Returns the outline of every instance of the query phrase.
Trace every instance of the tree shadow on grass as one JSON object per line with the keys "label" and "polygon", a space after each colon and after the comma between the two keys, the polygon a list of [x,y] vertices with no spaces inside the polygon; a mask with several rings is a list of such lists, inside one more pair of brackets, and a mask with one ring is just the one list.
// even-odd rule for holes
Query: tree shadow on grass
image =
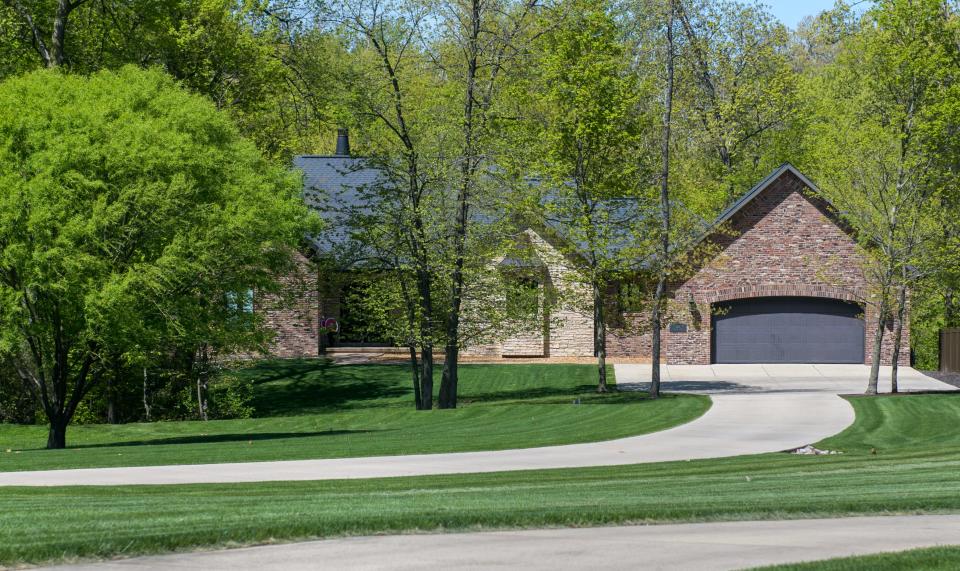
{"label": "tree shadow on grass", "polygon": [[[552,397],[568,397],[572,400],[596,394],[596,384],[582,384],[577,386],[565,387],[529,387],[512,390],[505,390],[489,392],[483,392],[476,388],[464,387],[458,398],[462,402],[478,403],[483,402],[509,401],[516,400],[521,401],[541,399],[548,399]],[[541,402],[531,402],[531,404],[544,404]]]}
{"label": "tree shadow on grass", "polygon": [[[413,406],[409,366],[394,364],[336,364],[326,359],[266,360],[236,373],[239,377],[249,379],[255,390],[254,406],[256,417],[287,416],[324,413],[353,409]],[[536,386],[531,382],[548,382],[533,376],[533,380],[520,377],[512,381],[528,385],[503,390],[501,382],[485,388],[485,379],[505,374],[514,376],[519,372],[518,365],[464,365],[464,371],[471,371],[471,381],[460,383],[458,402],[469,404],[530,401],[534,404],[545,404],[544,399],[554,399],[557,404],[578,399],[594,401],[596,383],[586,383],[570,386]],[[551,366],[547,365],[530,365],[526,369],[535,373]],[[439,368],[435,373],[435,390],[439,390],[440,374]],[[625,397],[618,402],[635,401],[638,397]],[[615,400],[607,395],[598,395],[602,399],[608,399],[612,405]]]}
{"label": "tree shadow on grass", "polygon": [[117,447],[192,444],[205,444],[252,441],[262,441],[300,438],[338,436],[349,434],[357,434],[388,431],[388,429],[380,429],[376,430],[332,430],[308,432],[253,433],[196,435],[128,441],[70,446],[69,448],[76,449]]}
{"label": "tree shadow on grass", "polygon": [[[742,394],[753,393],[800,392],[810,392],[818,389],[778,388],[767,388],[760,386],[720,380],[706,380],[702,381],[662,381],[661,390],[682,393],[729,393]],[[647,392],[651,386],[649,381],[625,383],[618,385],[626,392]]]}
{"label": "tree shadow on grass", "polygon": [[397,399],[411,395],[411,389],[403,383],[408,379],[408,369],[394,365],[336,365],[326,360],[291,360],[265,362],[240,372],[239,376],[248,378],[254,387],[254,407],[257,417],[290,416],[356,408],[368,408],[393,405]]}

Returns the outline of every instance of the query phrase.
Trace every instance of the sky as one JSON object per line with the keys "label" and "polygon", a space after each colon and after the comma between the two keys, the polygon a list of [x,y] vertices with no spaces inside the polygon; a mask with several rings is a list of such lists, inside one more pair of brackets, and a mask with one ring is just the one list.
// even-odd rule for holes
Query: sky
{"label": "sky", "polygon": [[790,28],[795,29],[797,24],[801,21],[804,16],[816,14],[826,9],[832,8],[834,4],[834,0],[763,0],[763,2],[769,6],[773,15]]}

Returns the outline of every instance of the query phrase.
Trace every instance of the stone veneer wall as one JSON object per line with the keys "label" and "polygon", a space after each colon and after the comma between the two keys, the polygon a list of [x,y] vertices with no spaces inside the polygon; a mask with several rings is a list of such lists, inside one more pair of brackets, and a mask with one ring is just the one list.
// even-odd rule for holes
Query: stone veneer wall
{"label": "stone veneer wall", "polygon": [[[870,295],[862,269],[864,260],[851,236],[835,222],[822,200],[810,195],[804,183],[790,172],[786,172],[730,219],[731,234],[716,234],[711,239],[721,252],[685,282],[673,286],[663,334],[663,354],[669,364],[709,364],[711,360],[711,310],[714,303],[735,299],[766,296],[815,296],[862,302]],[[650,356],[650,333],[619,335],[615,330],[608,340],[611,355]],[[877,318],[872,304],[866,304],[865,363],[870,364]],[[889,364],[893,348],[892,329],[884,337],[880,363]],[[909,365],[909,328],[906,322],[901,347],[900,364]],[[687,333],[669,333],[667,326],[670,322],[687,324]]]}
{"label": "stone veneer wall", "polygon": [[565,256],[535,231],[527,229],[526,234],[534,250],[546,268],[546,278],[542,288],[554,288],[563,293],[560,297],[564,300],[559,307],[554,307],[551,314],[543,320],[550,325],[541,331],[516,334],[504,339],[494,339],[467,347],[462,352],[467,355],[504,356],[593,356],[593,310],[590,289],[582,280]]}

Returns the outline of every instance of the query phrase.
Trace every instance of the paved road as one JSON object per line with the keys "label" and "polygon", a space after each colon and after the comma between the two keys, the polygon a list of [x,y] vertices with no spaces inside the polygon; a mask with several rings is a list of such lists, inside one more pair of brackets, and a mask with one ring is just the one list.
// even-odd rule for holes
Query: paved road
{"label": "paved road", "polygon": [[[0,473],[0,486],[117,485],[207,483],[344,479],[602,466],[723,457],[787,450],[813,443],[841,431],[854,420],[853,409],[837,393],[863,392],[866,368],[862,366],[791,366],[753,366],[669,367],[665,390],[710,393],[713,403],[707,413],[690,423],[652,434],[594,443],[498,451],[271,462],[85,469]],[[649,376],[649,365],[616,365],[618,384],[639,387]],[[904,373],[904,390],[940,390],[953,388],[911,370]]]}
{"label": "paved road", "polygon": [[664,569],[725,570],[960,543],[960,515],[850,518],[759,522],[735,522],[623,527],[613,527],[450,534],[359,537],[229,550],[160,556],[58,568],[63,571],[185,570],[209,571],[245,569],[291,571],[323,568],[336,569],[392,570],[505,569],[545,570],[568,569]]}

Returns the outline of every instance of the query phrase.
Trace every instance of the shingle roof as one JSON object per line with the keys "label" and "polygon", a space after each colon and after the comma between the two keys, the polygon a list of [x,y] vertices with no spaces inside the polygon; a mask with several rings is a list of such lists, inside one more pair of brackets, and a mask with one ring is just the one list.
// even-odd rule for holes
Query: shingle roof
{"label": "shingle roof", "polygon": [[[354,248],[359,245],[352,243],[349,222],[349,214],[364,206],[375,186],[389,183],[385,173],[367,159],[342,155],[301,155],[294,158],[294,165],[304,173],[304,198],[308,206],[318,211],[328,223],[322,235],[318,237],[311,237],[310,241],[319,253],[328,254],[339,248]],[[619,250],[628,240],[625,233],[630,225],[629,220],[642,216],[637,208],[636,201],[623,199],[601,204],[599,208],[607,213],[615,229],[610,239],[609,247]],[[571,240],[565,234],[562,222],[548,216],[544,223],[559,239]],[[482,222],[491,222],[495,217],[488,212],[475,208],[471,216]],[[531,175],[526,180],[531,187],[541,187],[544,181]],[[544,203],[550,203],[559,199],[555,193],[545,192]],[[577,247],[584,249],[585,245],[572,240]]]}
{"label": "shingle roof", "polygon": [[[386,183],[386,178],[382,170],[372,165],[364,158],[345,156],[300,155],[294,158],[294,165],[304,173],[304,197],[309,206],[319,211],[330,223],[322,237],[311,240],[319,252],[329,252],[333,247],[349,242],[349,229],[342,214],[364,205],[364,192],[377,185]],[[745,194],[720,214],[696,242],[703,240],[732,217],[784,174],[790,172],[813,191],[819,193],[819,189],[804,175],[789,162],[785,162],[753,187]],[[610,209],[613,218],[625,218],[629,209],[618,203]],[[543,181],[531,179],[532,186],[538,186]]]}
{"label": "shingle roof", "polygon": [[384,182],[383,171],[370,165],[366,159],[347,156],[339,156],[301,155],[294,158],[294,165],[303,172],[304,182],[304,198],[308,206],[317,210],[330,223],[321,238],[312,238],[311,241],[319,252],[329,252],[332,246],[343,244],[349,240],[349,229],[343,222],[344,215],[350,209],[363,206],[364,200],[363,191]]}

